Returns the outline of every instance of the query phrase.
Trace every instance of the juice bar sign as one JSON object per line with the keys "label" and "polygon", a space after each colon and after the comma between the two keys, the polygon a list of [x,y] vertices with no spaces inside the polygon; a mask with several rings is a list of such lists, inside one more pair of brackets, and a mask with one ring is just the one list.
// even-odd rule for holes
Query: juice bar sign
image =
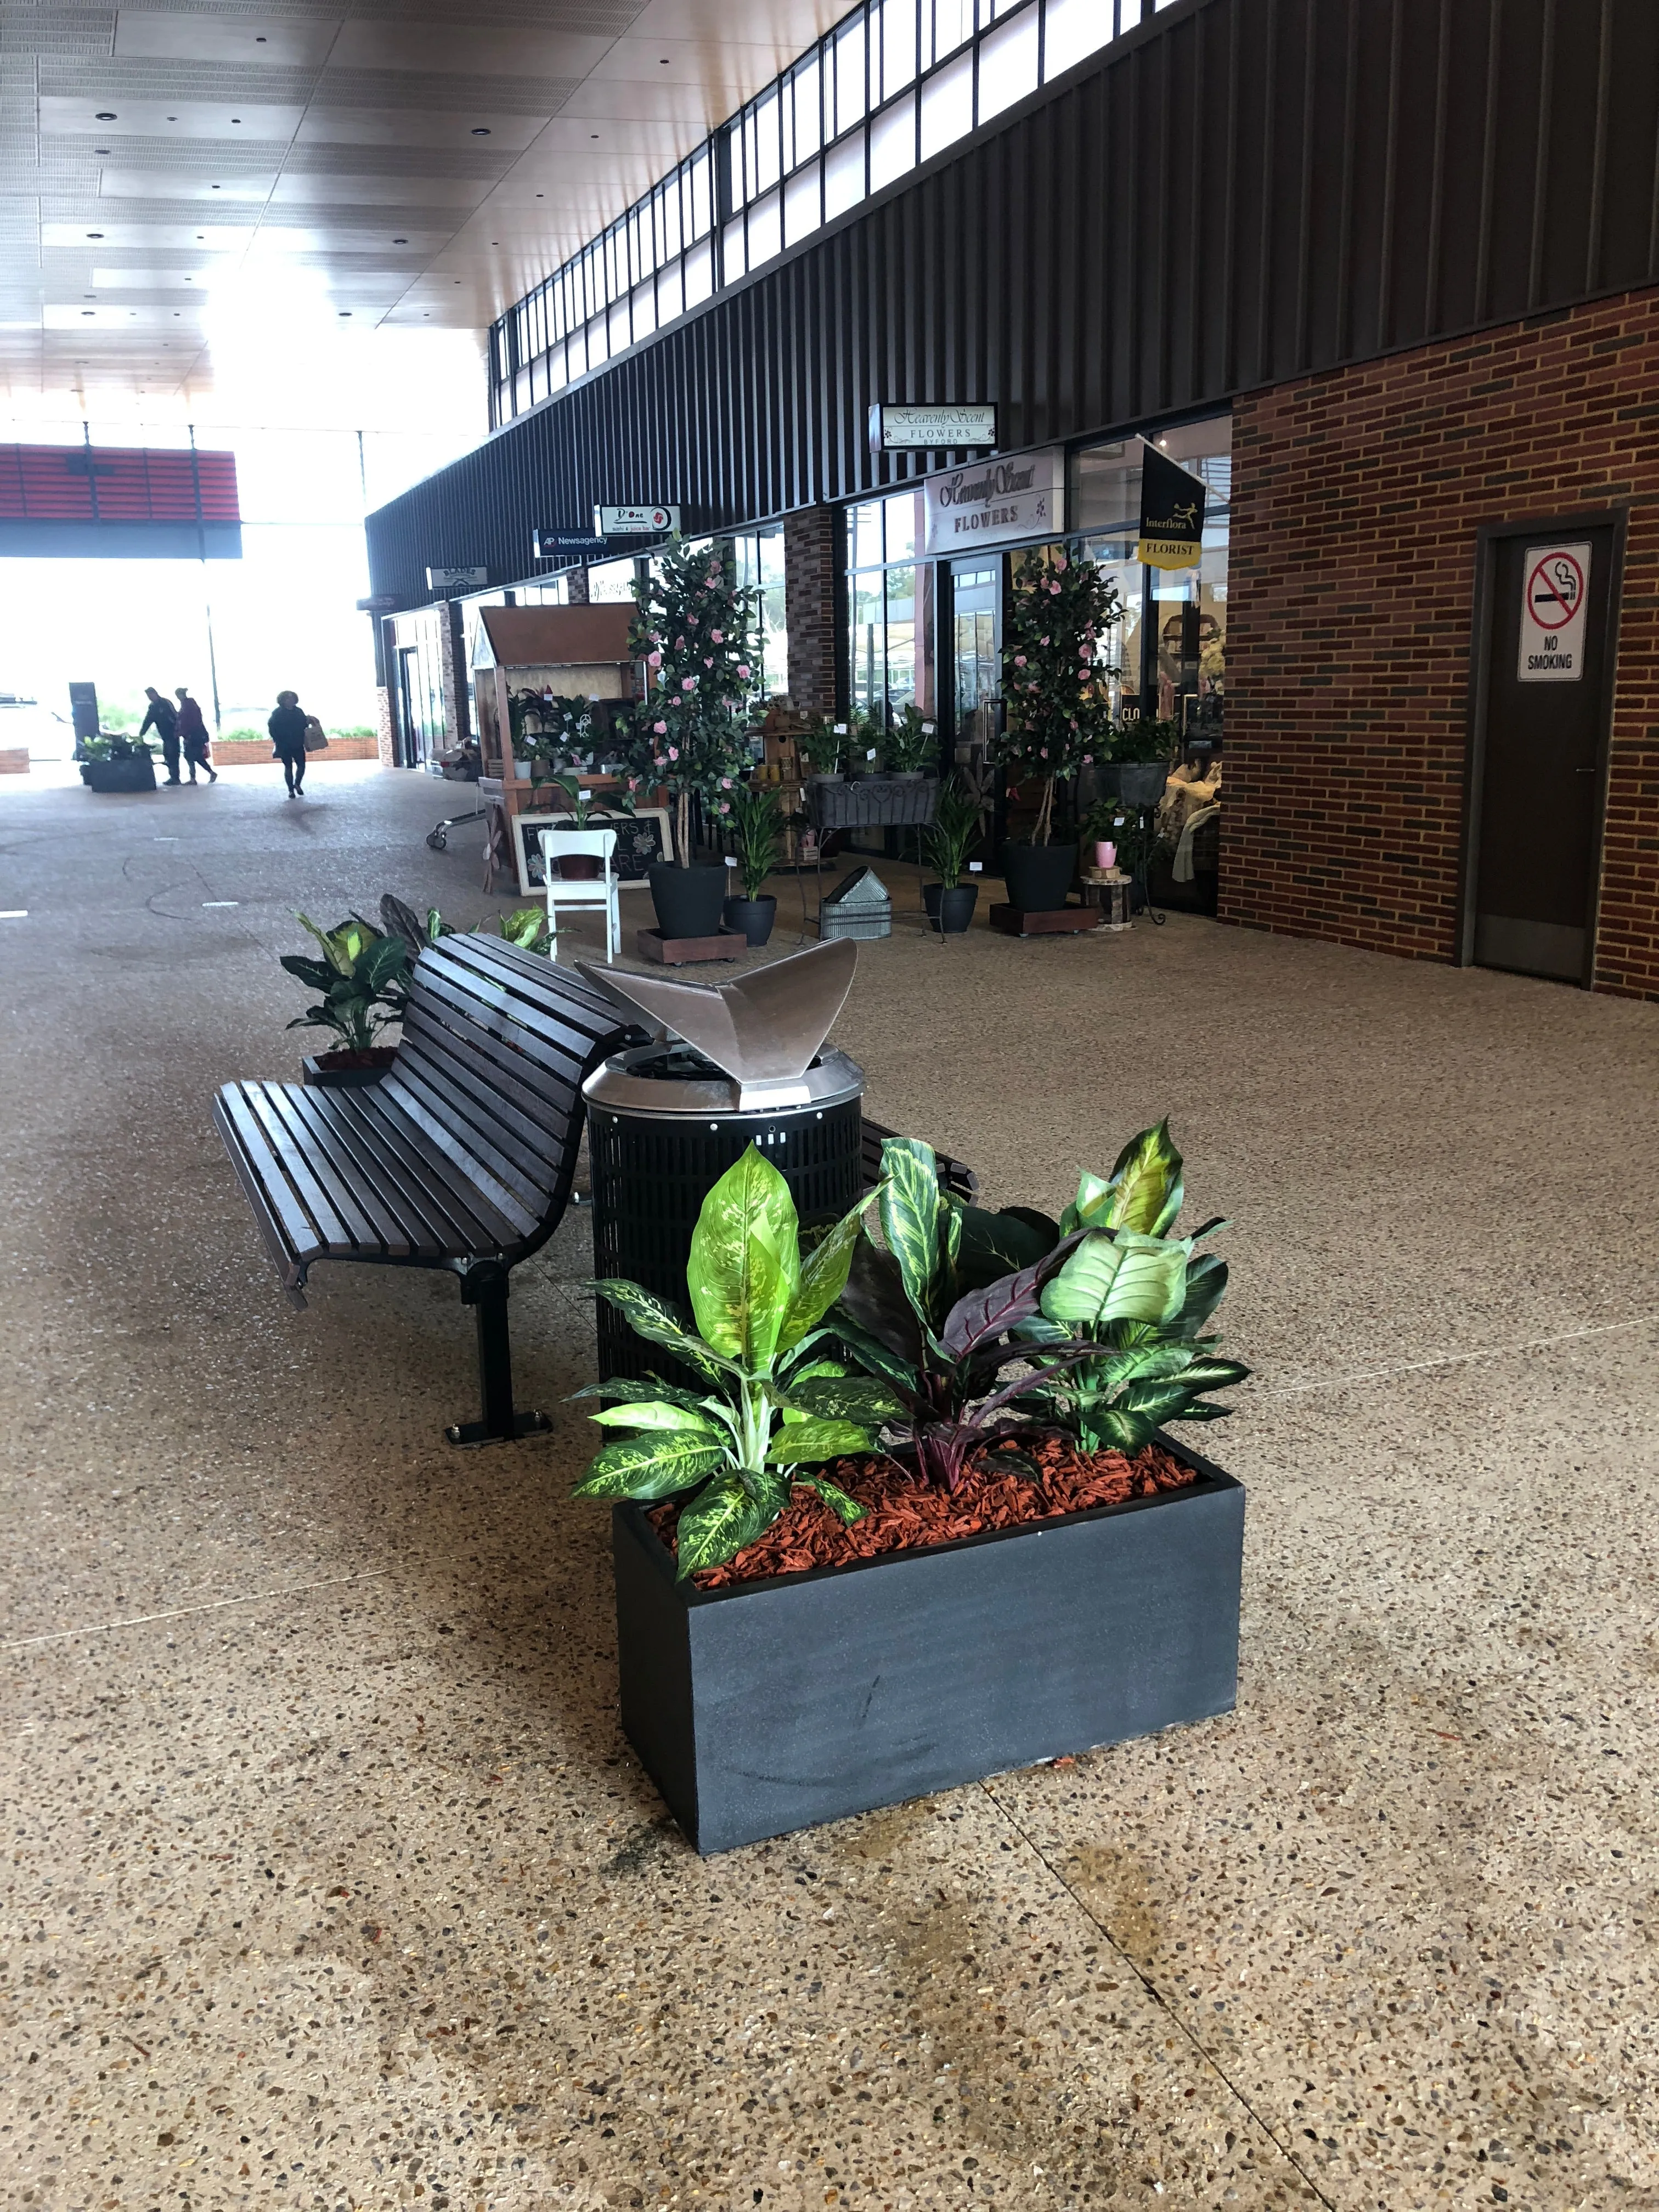
{"label": "juice bar sign", "polygon": [[1060,536],[1064,528],[1064,452],[1056,448],[977,464],[926,480],[923,487],[925,516],[923,551],[929,556],[944,556]]}

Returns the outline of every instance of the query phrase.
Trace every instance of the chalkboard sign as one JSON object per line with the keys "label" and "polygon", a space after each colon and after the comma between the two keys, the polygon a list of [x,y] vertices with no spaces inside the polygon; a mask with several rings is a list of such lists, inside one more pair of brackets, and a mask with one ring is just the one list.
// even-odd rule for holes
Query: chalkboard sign
{"label": "chalkboard sign", "polygon": [[[672,834],[666,809],[642,809],[635,816],[594,817],[589,827],[611,829],[616,832],[615,867],[618,886],[646,884],[650,866],[672,858]],[[512,818],[520,892],[526,895],[544,890],[544,873],[539,833],[544,829],[571,824],[568,811],[520,813]]]}

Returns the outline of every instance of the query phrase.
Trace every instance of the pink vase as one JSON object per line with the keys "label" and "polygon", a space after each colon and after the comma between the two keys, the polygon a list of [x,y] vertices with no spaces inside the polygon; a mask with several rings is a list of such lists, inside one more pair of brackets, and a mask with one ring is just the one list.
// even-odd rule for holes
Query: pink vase
{"label": "pink vase", "polygon": [[1115,866],[1117,849],[1113,842],[1101,841],[1094,845],[1095,864],[1097,868],[1109,871]]}

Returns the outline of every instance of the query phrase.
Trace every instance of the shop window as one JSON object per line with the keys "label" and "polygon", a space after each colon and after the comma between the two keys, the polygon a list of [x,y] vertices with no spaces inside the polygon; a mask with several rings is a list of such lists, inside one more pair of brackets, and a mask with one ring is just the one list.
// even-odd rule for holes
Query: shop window
{"label": "shop window", "polygon": [[849,511],[848,542],[849,549],[848,667],[849,696],[854,709],[885,728],[913,702],[926,714],[931,707],[932,567],[916,562],[918,495],[908,491],[860,504]]}
{"label": "shop window", "polygon": [[788,690],[788,642],[787,627],[783,536],[781,526],[770,530],[740,535],[731,542],[738,583],[756,593],[755,618],[759,638],[759,663],[755,672],[758,687],[763,697],[787,696]]}
{"label": "shop window", "polygon": [[1039,79],[1038,11],[1031,7],[982,42],[980,51],[979,111],[981,122],[1008,107],[1036,88]]}
{"label": "shop window", "polygon": [[629,558],[597,564],[587,570],[590,603],[633,603],[636,562]]}
{"label": "shop window", "polygon": [[964,55],[927,81],[922,88],[921,104],[921,155],[923,161],[969,133],[974,126],[974,58],[971,53]]}

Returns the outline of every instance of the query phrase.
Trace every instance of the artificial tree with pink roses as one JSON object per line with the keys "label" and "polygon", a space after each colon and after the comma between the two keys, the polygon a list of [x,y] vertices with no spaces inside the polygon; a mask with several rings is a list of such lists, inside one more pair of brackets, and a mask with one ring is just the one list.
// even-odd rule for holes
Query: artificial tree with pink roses
{"label": "artificial tree with pink roses", "polygon": [[738,584],[731,548],[716,544],[697,547],[673,545],[654,559],[649,576],[635,586],[637,610],[630,631],[630,652],[647,666],[647,691],[636,710],[635,742],[630,759],[629,787],[665,786],[674,803],[676,855],[682,866],[690,866],[690,799],[698,794],[712,816],[729,812],[732,793],[748,769],[744,715],[755,691],[754,593]]}
{"label": "artificial tree with pink roses", "polygon": [[1006,724],[997,742],[996,758],[1013,781],[1040,781],[1042,794],[1030,842],[1047,846],[1053,830],[1055,793],[1060,782],[1109,756],[1112,721],[1109,681],[1117,672],[1105,660],[1121,611],[1115,583],[1097,565],[1056,548],[1030,556],[1014,569],[1005,624],[1002,679]]}

